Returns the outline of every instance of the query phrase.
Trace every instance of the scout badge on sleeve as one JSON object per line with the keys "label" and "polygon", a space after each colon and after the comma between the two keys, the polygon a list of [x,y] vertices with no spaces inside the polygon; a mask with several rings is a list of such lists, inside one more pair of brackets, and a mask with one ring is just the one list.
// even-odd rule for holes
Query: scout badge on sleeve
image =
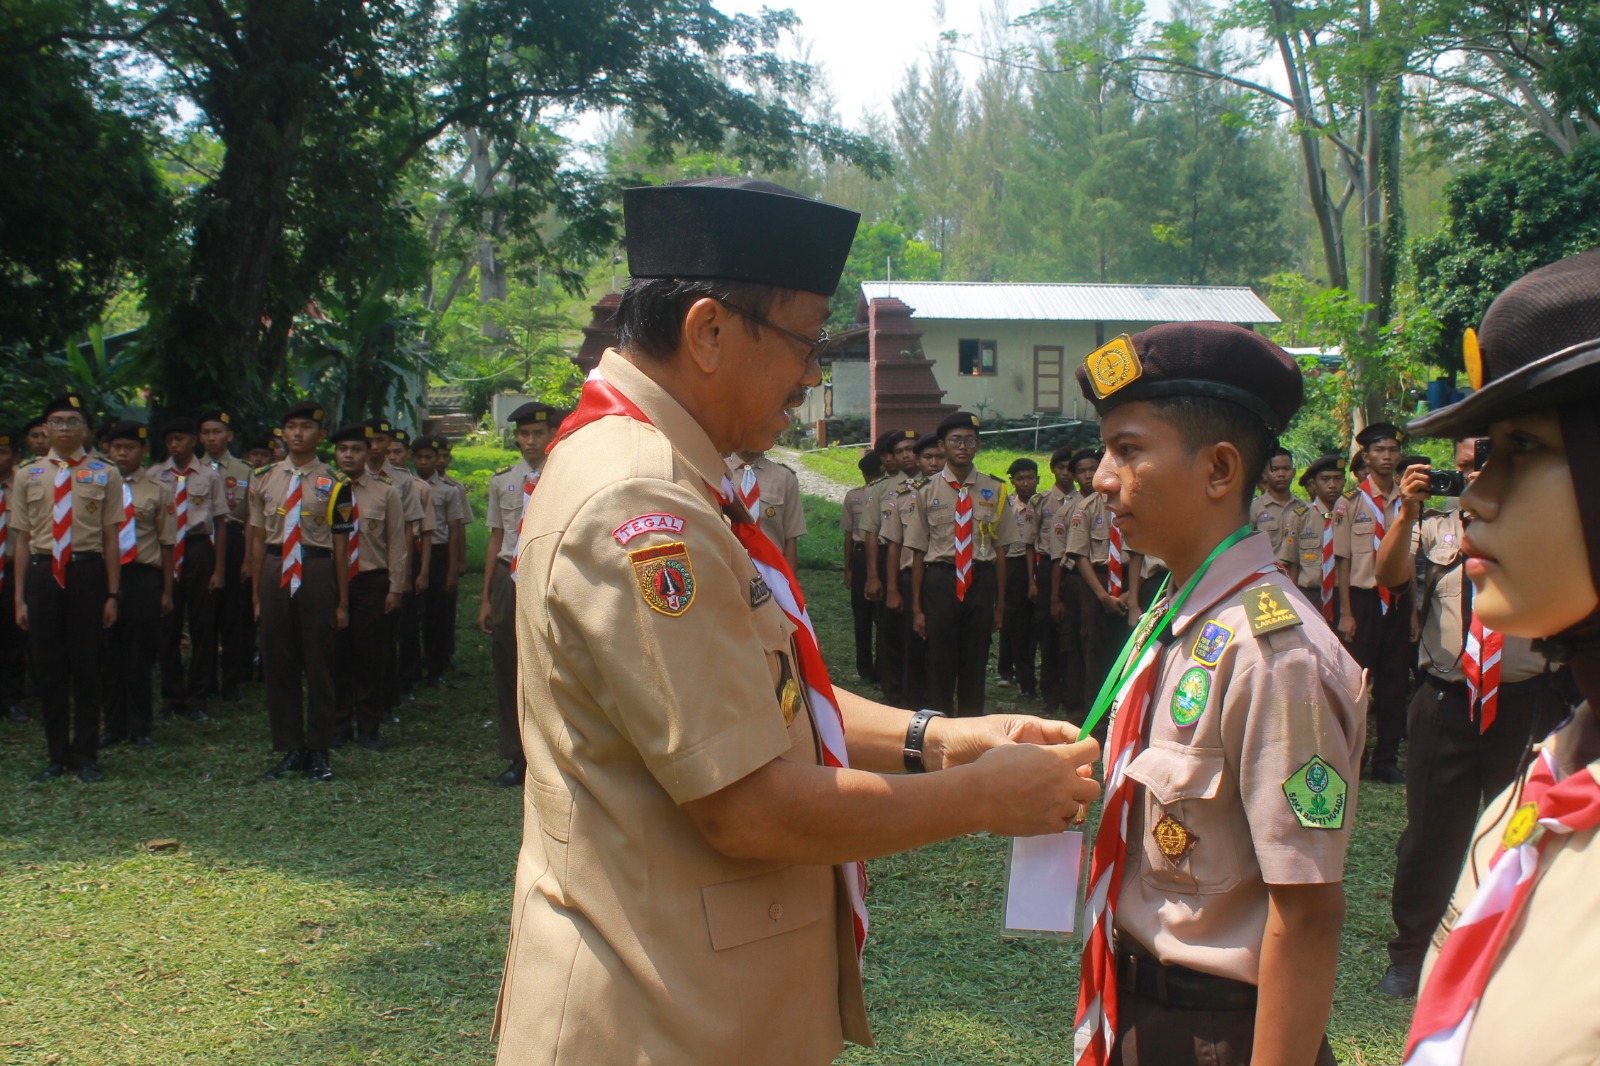
{"label": "scout badge on sleeve", "polygon": [[631,552],[629,558],[634,568],[640,590],[648,606],[659,613],[673,617],[682,616],[692,604],[695,593],[695,580],[686,545],[682,542],[673,543]]}
{"label": "scout badge on sleeve", "polygon": [[1283,789],[1291,809],[1304,828],[1337,830],[1343,828],[1348,786],[1339,773],[1319,756],[1314,756],[1284,782]]}
{"label": "scout badge on sleeve", "polygon": [[1208,667],[1215,667],[1219,662],[1223,651],[1234,635],[1233,630],[1212,620],[1205,622],[1190,655],[1194,660]]}
{"label": "scout badge on sleeve", "polygon": [[1181,727],[1192,725],[1201,717],[1206,705],[1210,688],[1210,679],[1206,670],[1200,667],[1193,667],[1183,674],[1174,692],[1171,703],[1171,715],[1175,724]]}

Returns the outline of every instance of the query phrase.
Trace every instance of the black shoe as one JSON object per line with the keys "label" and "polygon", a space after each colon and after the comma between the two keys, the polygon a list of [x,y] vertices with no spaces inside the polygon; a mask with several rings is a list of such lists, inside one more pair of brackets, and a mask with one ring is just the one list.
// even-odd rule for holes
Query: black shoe
{"label": "black shoe", "polygon": [[206,709],[202,707],[198,707],[189,711],[186,716],[189,721],[199,724],[210,721],[211,717]]}
{"label": "black shoe", "polygon": [[310,753],[309,764],[304,774],[306,781],[321,782],[331,781],[335,776],[330,764],[328,751],[317,751]]}
{"label": "black shoe", "polygon": [[105,780],[105,774],[95,764],[91,763],[78,768],[77,775],[81,782],[88,784],[101,782]]}
{"label": "black shoe", "polygon": [[495,780],[496,787],[505,788],[519,787],[523,785],[526,771],[526,763],[519,759],[511,762],[507,769],[498,776]]}
{"label": "black shoe", "polygon": [[401,720],[397,713],[393,710],[386,712],[382,720],[384,724],[399,724]]}
{"label": "black shoe", "polygon": [[6,719],[13,723],[24,724],[30,721],[29,717],[25,711],[18,705],[12,705],[6,708],[5,715]]}
{"label": "black shoe", "polygon": [[1374,779],[1381,783],[1393,785],[1404,785],[1408,782],[1404,772],[1393,766],[1374,768],[1373,775]]}
{"label": "black shoe", "polygon": [[153,738],[148,735],[135,736],[130,743],[135,747],[141,749],[148,750],[157,748],[158,744]]}
{"label": "black shoe", "polygon": [[364,749],[375,752],[383,752],[387,749],[377,734],[375,733],[361,733],[357,739],[357,743]]}
{"label": "black shoe", "polygon": [[410,689],[407,689],[400,694],[399,698],[401,702],[415,702],[417,697],[414,691]]}
{"label": "black shoe", "polygon": [[302,750],[295,750],[288,753],[272,768],[263,775],[263,779],[269,781],[276,781],[286,775],[304,770],[307,764],[307,753]]}
{"label": "black shoe", "polygon": [[1411,999],[1417,997],[1420,980],[1420,964],[1391,964],[1377,987],[1379,993],[1396,998]]}
{"label": "black shoe", "polygon": [[108,731],[100,736],[98,740],[97,747],[101,749],[113,747],[123,743],[126,738],[120,735]]}
{"label": "black shoe", "polygon": [[32,778],[33,783],[44,783],[63,776],[68,772],[66,767],[62,764],[57,762],[50,762],[46,768]]}

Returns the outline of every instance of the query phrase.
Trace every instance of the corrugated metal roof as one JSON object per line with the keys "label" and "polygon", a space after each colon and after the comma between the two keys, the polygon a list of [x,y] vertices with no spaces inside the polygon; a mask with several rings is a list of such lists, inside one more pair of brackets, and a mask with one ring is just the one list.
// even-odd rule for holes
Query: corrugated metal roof
{"label": "corrugated metal roof", "polygon": [[911,306],[918,319],[975,320],[1081,321],[1149,323],[1213,320],[1243,324],[1278,323],[1280,318],[1248,287],[1029,283],[991,283],[868,281],[861,283],[866,301],[892,296]]}

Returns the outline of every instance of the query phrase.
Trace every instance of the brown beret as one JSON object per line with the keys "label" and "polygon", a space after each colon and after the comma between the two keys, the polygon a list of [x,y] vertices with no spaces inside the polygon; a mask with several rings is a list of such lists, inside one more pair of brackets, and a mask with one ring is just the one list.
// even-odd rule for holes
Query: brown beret
{"label": "brown beret", "polygon": [[1192,396],[1230,401],[1256,414],[1272,434],[1280,433],[1303,403],[1303,378],[1298,364],[1281,347],[1248,329],[1227,323],[1202,321],[1159,325],[1130,337],[1124,334],[1087,356],[1075,372],[1083,395],[1102,413],[1128,402]]}

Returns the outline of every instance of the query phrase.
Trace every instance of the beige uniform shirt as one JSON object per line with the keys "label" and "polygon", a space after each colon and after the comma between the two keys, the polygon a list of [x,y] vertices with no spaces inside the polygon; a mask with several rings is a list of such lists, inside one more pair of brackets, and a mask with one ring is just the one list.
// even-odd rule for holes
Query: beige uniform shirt
{"label": "beige uniform shirt", "polygon": [[[793,470],[763,455],[750,464],[756,474],[760,497],[756,518],[762,531],[782,549],[790,539],[806,535],[807,529],[802,496],[797,475]],[[726,458],[728,475],[736,492],[740,487],[745,464],[735,455]]]}
{"label": "beige uniform shirt", "polygon": [[160,568],[162,564],[162,548],[173,546],[176,541],[176,525],[170,493],[163,483],[151,477],[149,471],[142,469],[124,478],[124,484],[132,496],[135,524],[135,563]]}
{"label": "beige uniform shirt", "polygon": [[[920,523],[921,519],[919,511],[920,498],[919,491],[927,482],[923,477],[917,477],[906,481],[903,485],[886,495],[885,502],[888,513],[884,518],[879,533],[880,539],[885,543],[905,544],[905,530],[908,524]],[[912,568],[914,553],[909,550],[901,550],[898,569],[904,573]]]}
{"label": "beige uniform shirt", "polygon": [[[953,475],[948,466],[916,491],[919,498],[914,514],[918,521],[905,521],[903,546],[925,553],[926,562],[953,562],[955,553],[955,524],[957,496]],[[1003,481],[973,468],[963,483],[967,487],[972,508],[973,530],[973,558],[975,562],[993,561],[999,548],[1006,548],[1020,540],[1016,524],[1011,515],[1011,502]]]}
{"label": "beige uniform shirt", "polygon": [[436,545],[447,545],[450,540],[452,522],[460,521],[464,524],[472,522],[472,514],[464,490],[436,476],[424,481],[430,490],[433,522],[432,543]]}
{"label": "beige uniform shirt", "polygon": [[842,504],[840,523],[840,529],[853,543],[863,543],[865,533],[859,528],[864,505],[867,487],[863,485],[855,487],[847,492]]}
{"label": "beige uniform shirt", "polygon": [[1335,512],[1321,510],[1319,504],[1309,503],[1302,510],[1288,515],[1282,537],[1277,546],[1277,558],[1284,563],[1295,562],[1299,568],[1297,583],[1301,589],[1317,592],[1309,598],[1320,604],[1322,553],[1322,539],[1326,526],[1335,520]]}
{"label": "beige uniform shirt", "polygon": [[378,472],[389,480],[399,493],[401,498],[406,523],[422,523],[428,509],[424,507],[422,495],[419,490],[420,482],[409,471],[396,466],[385,459]]}
{"label": "beige uniform shirt", "polygon": [[[1257,985],[1270,884],[1340,883],[1349,836],[1354,826],[1360,755],[1365,739],[1366,707],[1363,673],[1309,602],[1281,578],[1267,537],[1249,536],[1217,559],[1175,617],[1143,733],[1146,743],[1126,771],[1138,785],[1129,818],[1128,848],[1115,918],[1117,929],[1165,962]],[[1291,804],[1285,785],[1303,774],[1316,757],[1322,761],[1322,787],[1314,794],[1326,801],[1325,827],[1309,828]],[[1266,606],[1283,626],[1253,636],[1252,622]],[[1300,621],[1289,622],[1282,608],[1291,609]],[[1270,591],[1271,603],[1262,604],[1262,587]]]}
{"label": "beige uniform shirt", "polygon": [[[1111,517],[1100,493],[1091,493],[1079,501],[1070,514],[1065,551],[1067,555],[1087,558],[1093,566],[1106,565],[1109,557]],[[1139,554],[1130,551],[1124,542],[1123,553],[1125,574],[1131,574],[1132,556]]]}
{"label": "beige uniform shirt", "polygon": [[[70,475],[72,510],[71,545],[75,552],[100,553],[105,551],[104,533],[108,529],[114,530],[119,526],[122,515],[121,475],[113,464],[80,452]],[[26,532],[30,538],[30,553],[37,555],[52,555],[53,535],[54,482],[61,459],[52,448],[45,458],[28,463],[16,470],[10,502],[9,523],[18,533]]]}
{"label": "beige uniform shirt", "polygon": [[[229,512],[224,481],[217,471],[197,456],[190,461],[185,485],[187,518],[187,535],[212,535],[215,530],[215,522],[225,517]],[[169,458],[151,466],[146,475],[159,481],[175,500],[180,476],[172,460]]]}
{"label": "beige uniform shirt", "polygon": [[209,456],[203,456],[198,460],[216,472],[222,480],[224,499],[226,503],[226,518],[240,524],[248,524],[249,514],[248,492],[252,471],[247,463],[225,452],[224,457],[215,461]]}
{"label": "beige uniform shirt", "polygon": [[727,468],[708,436],[672,398],[613,351],[598,364],[602,375],[640,408],[651,424],[614,416],[581,428],[551,454],[524,532],[517,596],[521,724],[529,771],[509,945],[496,1022],[501,1066],[822,1064],[838,1056],[845,1039],[870,1043],[848,906],[836,868],[728,858],[711,847],[679,805],[722,789],[776,759],[817,762],[814,728],[806,702],[779,698],[796,672],[791,625],[732,531],[714,492]]}
{"label": "beige uniform shirt", "polygon": [[497,557],[509,563],[515,556],[518,545],[518,535],[526,496],[525,485],[530,479],[536,485],[539,477],[524,461],[520,460],[515,464],[498,472],[492,477],[488,494],[486,526],[491,530],[499,529],[504,531],[501,548]]}
{"label": "beige uniform shirt", "polygon": [[[1432,588],[1422,620],[1418,657],[1420,667],[1445,681],[1460,683],[1466,680],[1460,665],[1471,615],[1463,596],[1467,583],[1461,563],[1461,543],[1464,529],[1458,508],[1445,511],[1429,511],[1413,529],[1411,544],[1411,560],[1420,552],[1428,559]],[[1504,635],[1501,657],[1501,683],[1522,682],[1545,672],[1548,666],[1545,656],[1534,652],[1531,639]]]}
{"label": "beige uniform shirt", "polygon": [[[313,459],[300,469],[301,481],[300,528],[302,545],[331,550],[333,546],[333,534],[329,522],[331,498],[342,475],[320,460]],[[267,468],[265,473],[255,477],[249,491],[251,526],[265,529],[267,545],[282,545],[285,530],[285,508],[292,486],[296,469],[292,459],[286,459]],[[268,560],[267,568],[275,564]]]}
{"label": "beige uniform shirt", "polygon": [[1309,508],[1305,502],[1291,495],[1287,502],[1279,502],[1269,492],[1253,498],[1250,511],[1251,525],[1255,530],[1269,535],[1274,552],[1278,551],[1285,537],[1290,521]]}
{"label": "beige uniform shirt", "polygon": [[[1517,923],[1501,946],[1501,956],[1487,982],[1463,1049],[1462,1066],[1580,1066],[1600,1062],[1600,1010],[1595,1010],[1594,969],[1600,943],[1600,829],[1576,834],[1547,834],[1539,865],[1538,881]],[[1475,844],[1424,964],[1422,984],[1426,989],[1440,945],[1472,899],[1498,848],[1518,802],[1510,790],[1489,802],[1473,836]],[[1580,705],[1572,721],[1544,742],[1567,773],[1590,773],[1600,780],[1600,724],[1591,705]]]}
{"label": "beige uniform shirt", "polygon": [[877,536],[888,510],[886,502],[887,495],[903,486],[908,479],[903,473],[887,474],[874,481],[867,486],[859,528],[863,535],[870,533]]}
{"label": "beige uniform shirt", "polygon": [[[345,524],[359,518],[358,565],[351,575],[376,571],[387,571],[390,594],[403,595],[409,571],[410,540],[407,536],[402,503],[397,488],[365,469],[359,478],[350,478],[349,483],[354,492],[355,510],[349,513],[337,511],[338,519]],[[347,503],[342,499],[338,502],[343,506]]]}
{"label": "beige uniform shirt", "polygon": [[1014,495],[1010,498],[1011,504],[1008,509],[1016,526],[1019,540],[1007,547],[1007,558],[1025,557],[1029,546],[1036,546],[1040,536],[1042,494],[1037,493],[1029,500],[1024,502]]}
{"label": "beige uniform shirt", "polygon": [[[1376,548],[1375,543],[1376,517],[1360,490],[1356,489],[1344,494],[1335,507],[1334,553],[1337,558],[1350,560],[1350,587],[1368,589],[1376,588]],[[1388,528],[1397,517],[1398,483],[1396,478],[1394,491],[1383,499],[1374,499],[1378,506],[1384,509],[1384,529]]]}
{"label": "beige uniform shirt", "polygon": [[1080,498],[1076,490],[1064,491],[1054,485],[1042,495],[1038,506],[1039,518],[1039,528],[1036,550],[1053,561],[1059,561],[1065,553],[1066,545],[1067,524],[1072,510]]}

